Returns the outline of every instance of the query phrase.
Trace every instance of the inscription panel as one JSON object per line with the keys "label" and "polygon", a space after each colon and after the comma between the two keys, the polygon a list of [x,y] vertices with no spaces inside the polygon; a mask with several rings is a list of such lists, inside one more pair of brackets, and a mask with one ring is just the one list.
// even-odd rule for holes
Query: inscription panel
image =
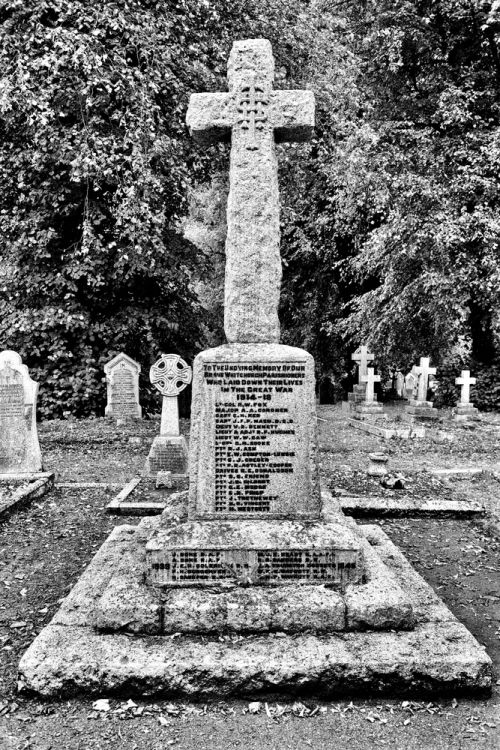
{"label": "inscription panel", "polygon": [[123,365],[112,372],[111,379],[111,404],[113,413],[117,415],[135,415],[137,410],[136,389],[134,374],[126,367]]}
{"label": "inscription panel", "polygon": [[24,417],[24,390],[22,384],[13,382],[8,384],[0,383],[0,419],[8,417]]}
{"label": "inscription panel", "polygon": [[233,581],[242,585],[276,585],[290,583],[326,583],[343,585],[358,578],[358,562],[356,550],[315,549],[257,549],[251,550],[229,549],[179,549],[149,554],[148,577],[150,582],[156,584],[187,586],[195,584],[211,584],[221,581]]}
{"label": "inscription panel", "polygon": [[0,472],[21,471],[27,459],[29,431],[30,423],[25,417],[25,396],[21,373],[7,365],[0,370]]}
{"label": "inscription panel", "polygon": [[313,381],[305,361],[215,361],[203,363],[203,381],[204,425],[210,437],[199,436],[207,442],[202,451],[201,472],[206,482],[201,482],[196,513],[210,517],[283,517],[317,515],[316,505],[311,500],[311,422],[316,416],[310,412],[314,409]]}

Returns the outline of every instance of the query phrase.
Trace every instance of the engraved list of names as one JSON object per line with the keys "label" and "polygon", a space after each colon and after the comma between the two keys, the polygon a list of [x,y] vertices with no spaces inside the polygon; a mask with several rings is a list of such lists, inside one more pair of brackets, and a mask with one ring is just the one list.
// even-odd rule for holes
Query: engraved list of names
{"label": "engraved list of names", "polygon": [[304,496],[301,487],[307,479],[307,427],[303,408],[306,373],[304,362],[228,362],[204,363],[204,378],[206,386],[211,392],[215,433],[214,446],[214,466],[215,484],[211,511],[216,515],[257,515],[268,516],[302,514],[307,512],[307,507],[297,507],[297,497]]}

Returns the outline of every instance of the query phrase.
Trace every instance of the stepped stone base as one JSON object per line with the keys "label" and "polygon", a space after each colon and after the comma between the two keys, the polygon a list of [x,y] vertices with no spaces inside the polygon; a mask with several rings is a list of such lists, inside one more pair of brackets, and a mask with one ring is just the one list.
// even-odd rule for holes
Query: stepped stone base
{"label": "stepped stone base", "polygon": [[479,419],[479,413],[478,409],[471,404],[458,404],[453,411],[453,419],[458,422],[463,422],[475,420]]}
{"label": "stepped stone base", "polygon": [[187,473],[188,457],[188,450],[186,441],[183,436],[156,436],[151,447],[150,451],[145,463],[144,472],[146,476],[154,475],[160,472],[169,472],[173,475],[184,475]]}
{"label": "stepped stone base", "polygon": [[[125,552],[117,552],[113,575],[94,607],[93,623],[99,630],[148,634],[231,632],[261,632],[274,631],[297,632],[308,631],[329,632],[364,628],[379,629],[413,628],[415,621],[412,604],[393,575],[351,521],[344,519],[343,528],[333,523],[324,524],[323,537],[335,532],[337,549],[344,540],[344,547],[355,542],[363,559],[363,582],[349,583],[349,577],[359,576],[359,569],[345,569],[343,586],[323,581],[287,582],[272,586],[258,581],[253,585],[246,585],[234,577],[213,583],[209,589],[198,586],[171,588],[145,585],[144,570],[148,565],[144,532],[164,523],[163,518],[139,528],[134,540],[127,540]],[[289,529],[282,532],[282,538],[291,533]],[[337,554],[344,557],[347,552],[337,550]],[[309,531],[310,539],[315,532]]]}
{"label": "stepped stone base", "polygon": [[[115,562],[123,556],[131,554],[138,537],[137,527],[121,526],[115,529],[63,603],[60,610],[27,650],[19,665],[20,687],[46,697],[67,697],[77,694],[102,696],[107,694],[157,696],[250,696],[264,692],[335,696],[359,693],[365,695],[447,694],[490,692],[492,683],[491,662],[485,650],[455,618],[378,526],[360,526],[359,530],[388,569],[412,605],[415,621],[414,630],[381,630],[335,633],[254,634],[221,640],[219,633],[203,636],[183,634],[175,638],[147,635],[132,637],[125,633],[101,633],[95,627],[97,606],[115,572]],[[141,531],[145,540],[149,534],[147,525],[155,520],[147,518]],[[155,614],[150,605],[140,616],[143,626],[147,613]]]}
{"label": "stepped stone base", "polygon": [[385,420],[387,416],[384,412],[382,404],[377,402],[370,402],[362,401],[355,404],[353,408],[355,413],[360,416],[364,418],[373,418]]}
{"label": "stepped stone base", "polygon": [[432,402],[424,401],[410,400],[408,406],[406,406],[405,410],[407,414],[418,420],[431,420],[440,418],[438,412],[434,410]]}

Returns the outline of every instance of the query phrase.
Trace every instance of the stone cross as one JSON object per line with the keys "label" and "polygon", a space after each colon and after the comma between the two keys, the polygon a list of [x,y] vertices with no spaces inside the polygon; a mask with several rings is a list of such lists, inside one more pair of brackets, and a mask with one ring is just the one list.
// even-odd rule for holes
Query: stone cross
{"label": "stone cross", "polygon": [[367,375],[368,371],[368,363],[374,360],[374,355],[369,351],[367,346],[362,345],[351,355],[351,359],[355,361],[358,365],[358,383],[361,384],[364,382],[363,378]]}
{"label": "stone cross", "polygon": [[430,358],[426,357],[420,357],[420,365],[415,367],[415,372],[418,376],[417,397],[416,401],[427,401],[427,395],[429,376],[436,374],[436,368],[430,368]]}
{"label": "stone cross", "polygon": [[376,382],[380,382],[381,378],[379,375],[374,375],[374,368],[368,366],[366,375],[362,376],[361,382],[366,383],[366,391],[365,402],[372,402],[375,400],[374,385]]}
{"label": "stone cross", "polygon": [[150,369],[150,381],[163,396],[160,433],[161,436],[176,436],[180,434],[179,428],[178,395],[192,381],[192,369],[178,354],[163,354]]}
{"label": "stone cross", "polygon": [[220,140],[231,140],[230,185],[227,209],[227,225],[224,327],[228,343],[278,343],[280,334],[278,312],[281,278],[278,178],[275,142],[305,141],[311,137],[314,126],[314,96],[312,92],[300,90],[273,90],[274,62],[270,42],[264,39],[235,41],[228,62],[228,93],[204,93],[191,95],[186,121],[194,138],[202,144],[209,145]]}
{"label": "stone cross", "polygon": [[461,370],[461,376],[456,378],[455,381],[456,384],[461,386],[460,405],[468,405],[470,402],[470,386],[476,383],[476,377],[470,377],[470,370]]}

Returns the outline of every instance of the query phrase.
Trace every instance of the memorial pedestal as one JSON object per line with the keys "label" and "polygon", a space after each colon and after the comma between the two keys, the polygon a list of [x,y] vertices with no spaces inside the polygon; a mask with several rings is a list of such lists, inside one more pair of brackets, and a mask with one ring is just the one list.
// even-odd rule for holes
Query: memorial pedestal
{"label": "memorial pedestal", "polygon": [[478,418],[478,408],[474,407],[472,403],[464,404],[459,403],[453,411],[453,419],[458,422],[464,422],[473,420]]}
{"label": "memorial pedestal", "polygon": [[160,436],[155,437],[145,464],[144,470],[144,474],[148,476],[154,475],[160,472],[169,472],[173,475],[185,475],[187,471],[188,459],[188,450],[186,441],[183,436]]}
{"label": "memorial pedestal", "polygon": [[432,402],[411,399],[406,409],[406,413],[417,420],[427,420],[438,419],[439,415],[433,408]]}
{"label": "memorial pedestal", "polygon": [[190,448],[190,518],[220,519],[249,518],[318,519],[321,506],[316,451],[316,419],[314,385],[314,362],[312,356],[303,350],[276,344],[232,344],[205,351],[197,356],[194,363]]}

